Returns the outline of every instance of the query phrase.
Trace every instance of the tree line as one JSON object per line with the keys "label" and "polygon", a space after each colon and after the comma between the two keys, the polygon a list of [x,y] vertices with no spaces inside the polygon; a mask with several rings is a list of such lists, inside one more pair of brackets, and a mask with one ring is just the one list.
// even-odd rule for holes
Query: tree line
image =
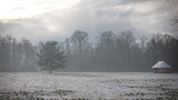
{"label": "tree line", "polygon": [[[102,33],[97,37],[95,42],[90,41],[90,37],[88,33],[84,31],[80,30],[76,30],[72,36],[63,41],[54,41],[40,42],[40,45],[34,46],[28,39],[23,39],[19,42],[14,38],[10,36],[0,36],[0,71],[37,71],[40,69],[48,69],[52,70],[53,69],[60,71],[93,71],[110,72],[133,71],[151,71],[151,67],[158,61],[163,60],[169,64],[173,67],[174,71],[178,71],[178,39],[174,38],[172,35],[164,34],[159,33],[154,35],[150,38],[145,37],[139,38],[139,39],[135,37],[133,32],[129,31],[119,32],[121,33],[115,33],[111,31],[106,31]],[[56,68],[61,68],[57,70]]]}
{"label": "tree line", "polygon": [[37,66],[36,63],[37,58],[36,56],[35,49],[31,42],[29,40],[25,39],[22,39],[19,43],[15,38],[11,37],[13,36],[5,35],[6,36],[0,35],[0,71],[14,71],[18,72],[25,71],[35,71]]}
{"label": "tree line", "polygon": [[93,43],[89,42],[89,34],[83,31],[78,30],[73,33],[70,39],[66,39],[63,43],[64,50],[66,54],[68,61],[66,71],[70,70],[73,71],[108,71],[106,72],[111,71],[111,72],[116,71],[116,72],[121,71],[151,71],[151,67],[158,61],[162,60],[166,62],[172,66],[175,70],[176,71],[178,71],[177,64],[178,66],[178,60],[177,62],[178,56],[178,40],[172,36],[171,35],[158,33],[154,35],[150,38],[144,37],[142,37],[139,39],[135,37],[133,32],[129,31],[119,32],[121,33],[115,33],[111,31],[106,31],[100,34],[97,38],[97,39],[96,43]]}

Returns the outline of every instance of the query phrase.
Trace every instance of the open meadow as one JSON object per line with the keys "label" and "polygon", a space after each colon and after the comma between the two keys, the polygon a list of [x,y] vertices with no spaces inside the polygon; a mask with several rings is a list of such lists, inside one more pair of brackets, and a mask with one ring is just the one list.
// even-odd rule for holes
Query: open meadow
{"label": "open meadow", "polygon": [[25,100],[29,100],[33,99],[40,100],[57,100],[69,99],[80,100],[100,100],[107,99],[122,100],[129,99],[133,100],[137,99],[142,100],[178,100],[178,74],[155,74],[150,72],[144,73],[131,72],[113,73],[105,73],[77,72],[58,72],[51,74],[46,73],[48,72],[34,73],[29,72],[19,73],[8,73],[2,72],[4,73],[0,73],[0,99]]}

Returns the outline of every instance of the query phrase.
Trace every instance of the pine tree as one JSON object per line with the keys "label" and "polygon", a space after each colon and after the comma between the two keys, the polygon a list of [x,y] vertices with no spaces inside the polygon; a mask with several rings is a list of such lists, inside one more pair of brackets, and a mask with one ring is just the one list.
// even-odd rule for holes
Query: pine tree
{"label": "pine tree", "polygon": [[64,68],[65,66],[65,62],[66,62],[64,54],[63,50],[62,52],[59,45],[60,44],[56,41],[48,41],[44,43],[40,43],[41,48],[39,53],[37,54],[38,58],[39,56],[38,65],[45,67],[44,68],[49,70],[49,73],[52,73],[52,70],[55,68]]}

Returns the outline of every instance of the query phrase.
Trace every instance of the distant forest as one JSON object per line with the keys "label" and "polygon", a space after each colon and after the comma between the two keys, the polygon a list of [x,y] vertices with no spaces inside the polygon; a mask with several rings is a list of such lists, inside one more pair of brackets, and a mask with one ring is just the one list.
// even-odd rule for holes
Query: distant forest
{"label": "distant forest", "polygon": [[[88,37],[90,37],[88,33],[80,30],[76,30],[72,36],[64,41],[59,41],[59,45],[66,57],[66,67],[58,70],[59,71],[86,71],[93,72],[91,71],[104,72],[118,72],[127,71],[127,72],[131,71],[135,72],[136,71],[140,72],[147,71],[151,71],[151,67],[158,61],[162,60],[172,66],[174,70],[178,72],[178,40],[172,36],[167,34],[163,34],[159,33],[154,35],[150,38],[144,37],[137,39],[131,31],[125,31],[117,34],[111,31],[106,31],[102,33],[96,38],[95,42],[90,42]],[[14,72],[35,71],[40,71],[43,69],[38,66],[37,62],[38,58],[37,54],[39,51],[40,46],[32,44],[28,39],[22,39],[21,41],[17,41],[16,39],[11,36],[7,35],[0,35],[0,71]]]}

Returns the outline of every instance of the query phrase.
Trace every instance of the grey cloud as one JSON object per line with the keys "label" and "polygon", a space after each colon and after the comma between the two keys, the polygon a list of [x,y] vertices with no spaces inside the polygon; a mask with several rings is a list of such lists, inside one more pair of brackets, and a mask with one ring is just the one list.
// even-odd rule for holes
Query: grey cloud
{"label": "grey cloud", "polygon": [[44,25],[39,21],[32,19],[21,19],[23,20],[19,19],[21,20],[15,20],[17,21],[2,23],[1,21],[1,31],[0,29],[1,34],[5,34],[11,35],[14,37],[15,37],[20,40],[22,38],[26,38],[33,41],[33,43],[37,43],[39,41],[43,41],[49,39],[56,39],[55,37],[57,36],[53,35],[50,34],[54,34],[52,32],[45,27],[45,25]]}
{"label": "grey cloud", "polygon": [[[79,4],[75,6],[71,9],[61,10],[57,10],[44,14],[27,19],[13,21],[13,25],[6,25],[7,27],[2,30],[10,30],[18,35],[19,37],[24,36],[30,37],[30,39],[36,41],[40,40],[55,39],[63,39],[71,36],[73,32],[77,29],[83,30],[89,33],[91,37],[96,37],[100,33],[107,30],[112,30],[115,32],[119,32],[127,30],[134,31],[135,35],[139,37],[145,35],[150,35],[154,33],[161,32],[174,33],[172,34],[177,35],[177,31],[173,31],[178,25],[171,25],[171,20],[176,14],[177,9],[178,9],[176,1],[172,2],[173,1],[167,2],[163,2],[160,0],[154,1],[156,0],[82,0]],[[144,5],[153,8],[149,11],[144,10],[144,8],[139,8],[139,5]],[[143,12],[138,11],[140,10],[143,11]]]}

